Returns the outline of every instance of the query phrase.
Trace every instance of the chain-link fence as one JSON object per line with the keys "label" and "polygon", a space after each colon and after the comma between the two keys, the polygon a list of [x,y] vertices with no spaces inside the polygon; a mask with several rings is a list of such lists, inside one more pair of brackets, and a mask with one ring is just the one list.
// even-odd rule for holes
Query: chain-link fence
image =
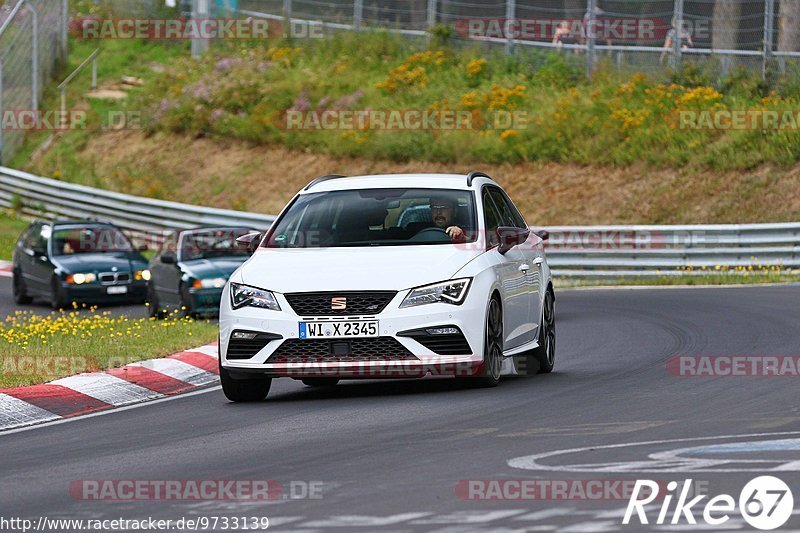
{"label": "chain-link fence", "polygon": [[525,47],[552,48],[575,54],[591,72],[599,62],[607,62],[622,68],[656,70],[686,62],[703,62],[723,74],[738,65],[760,70],[765,77],[770,67],[785,72],[787,61],[800,59],[800,0],[416,0],[239,0],[239,7],[243,15],[320,22],[331,29],[379,27],[414,36],[438,24],[448,27],[457,37],[505,46],[510,51]]}
{"label": "chain-link fence", "polygon": [[21,117],[36,115],[39,111],[39,101],[44,85],[52,76],[58,65],[66,63],[68,6],[66,0],[14,0],[5,2],[0,8],[0,111],[2,118],[0,125],[0,161],[6,161],[24,140],[25,128],[16,123]]}

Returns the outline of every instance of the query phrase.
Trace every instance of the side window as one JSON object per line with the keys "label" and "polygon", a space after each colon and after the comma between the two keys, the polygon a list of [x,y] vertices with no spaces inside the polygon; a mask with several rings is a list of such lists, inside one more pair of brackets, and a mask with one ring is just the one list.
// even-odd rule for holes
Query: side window
{"label": "side window", "polygon": [[514,204],[510,199],[507,194],[501,191],[501,193],[510,211],[515,223],[514,226],[521,228],[525,228],[529,227],[521,214]]}
{"label": "side window", "polygon": [[50,235],[50,228],[51,227],[39,224],[32,228],[29,237],[27,247],[34,250],[47,250],[47,240]]}
{"label": "side window", "polygon": [[501,224],[501,218],[493,201],[487,189],[484,189],[482,196],[482,200],[484,212],[484,218],[486,233],[487,248],[490,248],[499,244],[499,240],[496,230]]}
{"label": "side window", "polygon": [[495,188],[489,188],[490,195],[499,209],[502,225],[515,227],[518,225],[508,201],[500,190]]}
{"label": "side window", "polygon": [[32,242],[31,237],[36,230],[38,233],[38,225],[35,224],[28,227],[23,233],[18,240],[19,245],[23,248],[27,250],[31,248],[31,244]]}

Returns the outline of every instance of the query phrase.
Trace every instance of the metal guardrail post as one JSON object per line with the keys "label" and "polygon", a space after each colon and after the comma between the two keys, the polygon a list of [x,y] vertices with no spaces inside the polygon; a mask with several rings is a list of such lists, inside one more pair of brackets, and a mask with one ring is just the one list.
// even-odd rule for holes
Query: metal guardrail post
{"label": "metal guardrail post", "polygon": [[762,79],[766,80],[767,74],[768,63],[771,58],[773,50],[774,30],[774,18],[775,0],[765,0],[764,34],[764,41],[762,61]]}
{"label": "metal guardrail post", "polygon": [[287,24],[291,24],[292,12],[292,0],[284,0],[283,3],[283,7],[284,17],[286,20]]}
{"label": "metal guardrail post", "polygon": [[363,14],[363,0],[354,0],[353,22],[354,30],[356,31],[360,31],[362,22]]}
{"label": "metal guardrail post", "polygon": [[684,0],[675,0],[674,8],[673,21],[674,40],[673,44],[674,50],[674,68],[678,68],[681,66],[682,58],[682,37],[684,25],[683,19],[684,15]]}
{"label": "metal guardrail post", "polygon": [[506,0],[506,9],[505,18],[506,18],[504,26],[506,33],[507,31],[506,40],[506,52],[509,53],[513,52],[514,42],[514,37],[510,29],[510,24],[516,16],[516,0]]}

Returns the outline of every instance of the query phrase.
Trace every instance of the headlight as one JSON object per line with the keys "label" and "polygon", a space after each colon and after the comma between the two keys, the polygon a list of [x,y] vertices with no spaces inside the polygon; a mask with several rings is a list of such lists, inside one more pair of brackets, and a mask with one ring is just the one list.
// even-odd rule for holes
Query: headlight
{"label": "headlight", "polygon": [[249,306],[279,311],[280,307],[272,292],[240,284],[230,283],[230,290],[231,304],[233,309],[238,309],[242,307]]}
{"label": "headlight", "polygon": [[212,278],[210,279],[195,279],[192,284],[193,289],[223,288],[227,280],[223,278]]}
{"label": "headlight", "polygon": [[70,284],[79,285],[94,282],[96,278],[95,274],[91,273],[74,273],[66,276],[66,282]]}
{"label": "headlight", "polygon": [[145,270],[136,271],[134,274],[134,279],[137,281],[141,280],[148,281],[151,279],[151,274],[149,270],[145,269]]}
{"label": "headlight", "polygon": [[412,289],[400,305],[400,308],[404,308],[433,303],[444,303],[456,305],[460,305],[463,301],[466,295],[471,279],[469,278],[460,279],[443,282]]}

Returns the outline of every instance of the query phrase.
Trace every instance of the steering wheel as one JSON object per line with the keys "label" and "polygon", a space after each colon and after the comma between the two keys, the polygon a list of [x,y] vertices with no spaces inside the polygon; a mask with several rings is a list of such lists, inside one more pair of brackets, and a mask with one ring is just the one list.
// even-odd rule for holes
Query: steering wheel
{"label": "steering wheel", "polygon": [[437,227],[429,227],[421,229],[409,240],[416,241],[430,242],[443,241],[450,242],[450,236],[444,229]]}

